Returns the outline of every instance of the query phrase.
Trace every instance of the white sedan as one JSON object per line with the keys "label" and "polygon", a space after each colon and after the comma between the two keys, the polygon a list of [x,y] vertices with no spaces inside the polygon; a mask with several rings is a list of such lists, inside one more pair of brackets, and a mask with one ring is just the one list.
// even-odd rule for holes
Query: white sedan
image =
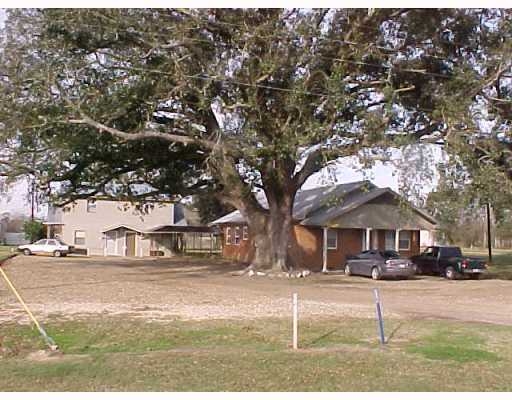
{"label": "white sedan", "polygon": [[56,257],[65,256],[71,252],[71,247],[63,243],[56,239],[42,239],[34,243],[26,245],[22,245],[18,247],[18,251],[22,252],[26,255],[39,254],[45,254],[52,255]]}

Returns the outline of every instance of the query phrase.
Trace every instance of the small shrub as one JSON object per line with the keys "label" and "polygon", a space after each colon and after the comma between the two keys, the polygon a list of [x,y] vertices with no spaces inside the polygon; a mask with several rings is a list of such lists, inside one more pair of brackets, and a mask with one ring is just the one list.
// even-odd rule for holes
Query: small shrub
{"label": "small shrub", "polygon": [[41,221],[33,220],[29,220],[24,222],[23,226],[23,230],[25,235],[25,239],[29,240],[31,243],[36,241],[44,237],[45,229],[43,224]]}

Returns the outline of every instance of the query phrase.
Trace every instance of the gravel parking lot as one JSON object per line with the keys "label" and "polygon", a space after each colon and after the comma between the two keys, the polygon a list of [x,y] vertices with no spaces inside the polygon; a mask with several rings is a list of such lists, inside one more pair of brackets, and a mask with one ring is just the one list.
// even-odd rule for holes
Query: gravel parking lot
{"label": "gravel parking lot", "polygon": [[[129,259],[96,257],[88,258],[74,257],[60,258],[19,256],[6,262],[4,269],[36,315],[44,319],[50,316],[73,318],[94,314],[119,314],[151,320],[167,320],[177,318],[187,320],[216,319],[251,319],[290,316],[291,292],[299,292],[301,318],[336,317],[374,317],[372,288],[379,287],[386,316],[416,318],[453,319],[512,325],[512,281],[489,279],[478,281],[450,281],[435,277],[419,277],[409,280],[373,281],[367,278],[331,274],[327,275],[315,274],[307,278],[297,279],[232,276],[240,267],[225,261],[187,258],[171,259]],[[28,321],[18,303],[3,281],[0,282],[0,321]]]}

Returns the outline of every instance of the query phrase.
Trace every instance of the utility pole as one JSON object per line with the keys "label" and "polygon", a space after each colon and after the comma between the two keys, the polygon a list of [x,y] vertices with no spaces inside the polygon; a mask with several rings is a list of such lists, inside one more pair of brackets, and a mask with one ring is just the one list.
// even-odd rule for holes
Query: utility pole
{"label": "utility pole", "polygon": [[32,179],[30,191],[31,210],[31,221],[34,221],[35,213],[35,179]]}
{"label": "utility pole", "polygon": [[489,263],[492,263],[492,251],[491,232],[491,228],[490,209],[490,203],[488,202],[486,203],[487,215],[487,237],[488,253],[488,257]]}

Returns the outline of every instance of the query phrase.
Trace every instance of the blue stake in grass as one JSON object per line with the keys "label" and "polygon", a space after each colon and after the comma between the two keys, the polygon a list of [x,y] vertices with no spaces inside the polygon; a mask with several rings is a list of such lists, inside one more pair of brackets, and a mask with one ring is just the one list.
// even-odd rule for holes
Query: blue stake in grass
{"label": "blue stake in grass", "polygon": [[378,325],[378,330],[380,342],[381,344],[385,344],[384,325],[383,321],[382,308],[378,289],[374,288],[373,290],[374,294],[376,309],[376,314]]}

